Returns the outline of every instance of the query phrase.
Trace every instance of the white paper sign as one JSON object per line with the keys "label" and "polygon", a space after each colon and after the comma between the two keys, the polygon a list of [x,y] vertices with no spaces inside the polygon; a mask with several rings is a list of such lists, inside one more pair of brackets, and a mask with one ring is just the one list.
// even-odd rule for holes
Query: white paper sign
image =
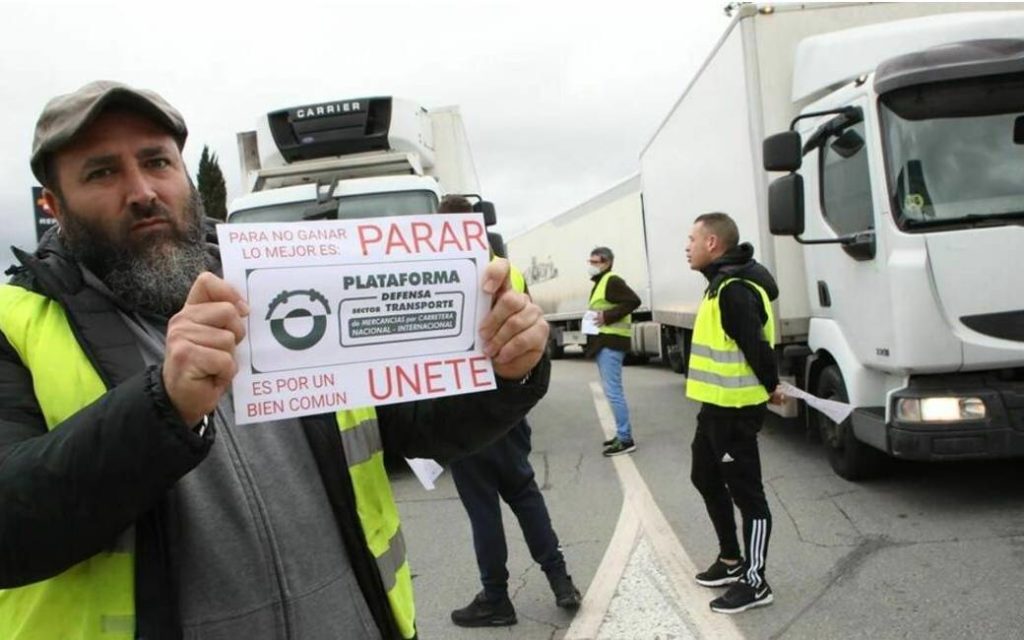
{"label": "white paper sign", "polygon": [[426,490],[430,491],[435,489],[435,483],[438,477],[442,474],[444,470],[442,466],[432,459],[418,458],[406,458],[407,463],[420,483]]}
{"label": "white paper sign", "polygon": [[598,312],[590,310],[588,310],[581,319],[581,330],[586,335],[599,335],[599,327],[596,323],[596,320]]}
{"label": "white paper sign", "polygon": [[489,260],[485,226],[480,215],[455,214],[309,222],[218,225],[224,278],[240,292],[250,306],[246,338],[236,351],[239,371],[232,383],[236,415],[240,424],[494,389],[495,383],[491,361],[481,352],[477,330],[490,305],[490,297],[481,292],[482,275]]}
{"label": "white paper sign", "polygon": [[842,423],[852,412],[854,408],[848,404],[836,401],[823,399],[808,393],[798,388],[787,382],[782,382],[780,385],[784,394],[794,398],[802,399],[810,406],[826,415],[837,424]]}

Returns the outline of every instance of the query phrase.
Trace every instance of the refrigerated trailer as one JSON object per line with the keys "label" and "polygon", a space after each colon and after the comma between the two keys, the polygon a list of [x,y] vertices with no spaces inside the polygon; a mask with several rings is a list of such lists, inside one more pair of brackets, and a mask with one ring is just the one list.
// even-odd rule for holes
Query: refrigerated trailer
{"label": "refrigerated trailer", "polygon": [[[804,412],[809,434],[823,438],[834,471],[853,480],[880,471],[887,456],[923,461],[1024,455],[1024,283],[1017,258],[1024,247],[1024,12],[1021,3],[822,4],[818,5],[741,5],[725,34],[641,154],[641,177],[653,320],[659,322],[672,349],[685,361],[694,319],[706,283],[702,275],[675,267],[695,216],[721,210],[736,218],[742,239],[754,243],[759,260],[776,275],[781,293],[775,309],[781,366],[790,381],[817,395],[849,402],[856,410],[840,425],[816,412]],[[766,136],[791,129],[791,133],[765,142]],[[792,172],[780,178],[764,168]]]}
{"label": "refrigerated trailer", "polygon": [[[456,106],[427,109],[411,101],[387,96],[377,96],[307,104],[271,111],[258,120],[257,129],[236,134],[244,193],[230,204],[228,215],[229,222],[283,222],[329,218],[357,218],[432,213],[446,194],[468,195],[490,226],[495,222],[494,206],[481,198],[476,170],[460,111]],[[488,233],[497,254],[505,253],[500,235]]]}

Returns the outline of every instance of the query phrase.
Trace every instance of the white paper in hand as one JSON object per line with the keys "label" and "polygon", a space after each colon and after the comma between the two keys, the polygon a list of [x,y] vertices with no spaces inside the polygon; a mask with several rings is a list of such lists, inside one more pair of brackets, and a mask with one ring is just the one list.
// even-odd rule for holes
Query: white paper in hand
{"label": "white paper in hand", "polygon": [[803,399],[808,405],[824,414],[838,424],[847,419],[853,410],[852,405],[832,400],[823,399],[801,390],[787,382],[782,382],[780,386],[784,394],[794,398]]}
{"label": "white paper in hand", "polygon": [[596,323],[597,313],[596,311],[587,311],[584,315],[581,322],[581,330],[586,335],[599,335],[599,328]]}
{"label": "white paper in hand", "polygon": [[408,464],[423,487],[429,491],[435,489],[435,481],[443,472],[443,467],[433,460],[419,458],[411,459],[405,458]]}

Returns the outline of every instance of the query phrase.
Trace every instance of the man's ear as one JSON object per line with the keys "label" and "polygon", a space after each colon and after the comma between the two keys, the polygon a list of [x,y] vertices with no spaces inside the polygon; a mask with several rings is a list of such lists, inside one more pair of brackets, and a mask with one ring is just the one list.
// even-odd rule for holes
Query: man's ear
{"label": "man's ear", "polygon": [[62,223],[64,212],[60,205],[61,200],[54,192],[47,188],[44,188],[42,192],[43,204],[50,214],[57,220],[58,224]]}

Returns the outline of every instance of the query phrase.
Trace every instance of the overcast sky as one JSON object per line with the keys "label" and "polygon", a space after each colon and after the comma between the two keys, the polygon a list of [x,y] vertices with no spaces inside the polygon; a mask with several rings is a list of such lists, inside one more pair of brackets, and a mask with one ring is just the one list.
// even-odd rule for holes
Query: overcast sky
{"label": "overcast sky", "polygon": [[113,79],[158,91],[182,112],[191,131],[184,155],[193,175],[204,143],[219,155],[231,199],[240,191],[235,132],[253,129],[261,113],[306,103],[376,95],[391,95],[411,99],[427,108],[455,104],[461,107],[484,195],[497,203],[500,230],[509,236],[576,205],[638,170],[638,155],[728,24],[723,0],[636,0],[612,3],[541,0],[358,1],[195,2],[0,0],[0,90],[3,117],[0,121],[0,269],[10,263],[8,245],[33,247],[35,239],[30,187],[36,183],[28,167],[33,125],[48,98],[73,90],[94,79]]}

